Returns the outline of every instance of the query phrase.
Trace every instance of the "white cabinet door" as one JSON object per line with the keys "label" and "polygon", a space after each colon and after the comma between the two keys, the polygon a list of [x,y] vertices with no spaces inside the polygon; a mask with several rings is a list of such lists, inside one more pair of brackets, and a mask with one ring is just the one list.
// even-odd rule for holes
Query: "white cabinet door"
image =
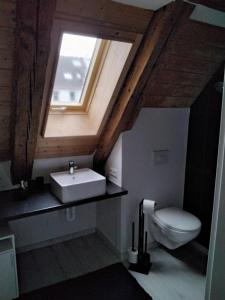
{"label": "white cabinet door", "polygon": [[15,263],[14,259],[15,259],[14,253],[9,251],[4,253],[0,254],[0,300],[11,300],[17,297],[16,272],[15,267]]}

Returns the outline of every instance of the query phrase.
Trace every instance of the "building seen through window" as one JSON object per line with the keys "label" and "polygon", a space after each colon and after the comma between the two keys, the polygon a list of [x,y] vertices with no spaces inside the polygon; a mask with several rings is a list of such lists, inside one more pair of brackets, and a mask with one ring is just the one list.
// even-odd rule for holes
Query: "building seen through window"
{"label": "building seen through window", "polygon": [[51,106],[65,105],[72,106],[82,105],[84,91],[88,82],[89,73],[94,62],[94,56],[96,48],[97,42],[97,38],[83,36],[79,35],[65,33],[62,35],[62,39],[59,57],[56,71],[54,85],[51,100]]}

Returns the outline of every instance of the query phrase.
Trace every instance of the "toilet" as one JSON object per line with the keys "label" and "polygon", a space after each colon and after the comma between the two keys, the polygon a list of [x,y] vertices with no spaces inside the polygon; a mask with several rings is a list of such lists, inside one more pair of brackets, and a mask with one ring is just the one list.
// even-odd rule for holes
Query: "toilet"
{"label": "toilet", "polygon": [[150,232],[155,240],[159,243],[170,249],[175,249],[187,243],[197,237],[200,232],[201,228],[201,223],[199,219],[190,213],[183,210],[183,209],[175,207],[169,207],[156,210],[154,209],[150,215],[149,213],[149,226]]}

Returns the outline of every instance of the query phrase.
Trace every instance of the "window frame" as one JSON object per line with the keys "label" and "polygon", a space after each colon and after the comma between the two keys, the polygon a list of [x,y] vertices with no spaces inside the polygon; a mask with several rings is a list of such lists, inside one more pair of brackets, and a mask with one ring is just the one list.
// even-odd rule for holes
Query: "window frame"
{"label": "window frame", "polygon": [[[99,23],[93,23],[92,21],[85,18],[74,18],[63,15],[56,14],[51,33],[51,45],[50,43],[48,62],[46,68],[45,79],[42,103],[42,107],[39,131],[41,140],[49,142],[54,139],[45,136],[47,122],[50,115],[61,115],[66,116],[70,115],[82,117],[88,117],[89,110],[85,112],[79,111],[62,111],[58,110],[54,111],[50,109],[51,96],[54,80],[55,68],[58,61],[60,37],[62,32],[67,32],[73,34],[88,36],[111,41],[118,41],[131,43],[133,44],[132,49],[125,66],[123,74],[127,77],[127,72],[136,54],[144,34],[117,28],[119,27],[109,27]],[[112,104],[110,103],[101,125],[99,129],[98,134],[101,132],[108,116],[112,108]],[[123,82],[122,82],[117,89],[112,97],[112,101],[114,101],[122,86]],[[62,140],[66,138],[60,137]],[[104,61],[102,65],[104,65]]]}
{"label": "window frame", "polygon": [[82,91],[81,97],[81,101],[75,105],[68,105],[64,104],[54,105],[51,104],[51,98],[53,94],[54,90],[54,86],[57,67],[59,60],[63,34],[67,34],[80,35],[89,37],[89,35],[81,33],[73,32],[66,30],[61,30],[60,35],[58,41],[58,49],[54,65],[52,69],[52,83],[48,93],[49,97],[49,113],[87,113],[93,97],[95,90],[101,71],[103,65],[110,45],[110,40],[104,40],[96,36],[97,40],[96,48],[93,54],[94,59],[92,59]]}

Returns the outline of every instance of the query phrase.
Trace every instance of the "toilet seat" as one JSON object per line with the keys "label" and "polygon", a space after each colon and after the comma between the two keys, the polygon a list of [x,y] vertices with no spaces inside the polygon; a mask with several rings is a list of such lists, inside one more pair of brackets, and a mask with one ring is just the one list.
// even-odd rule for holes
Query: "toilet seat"
{"label": "toilet seat", "polygon": [[201,225],[201,223],[199,219],[190,213],[176,207],[167,207],[169,208],[165,208],[155,211],[155,213],[153,216],[154,221],[162,228],[182,233],[188,232],[192,232],[200,229]]}

